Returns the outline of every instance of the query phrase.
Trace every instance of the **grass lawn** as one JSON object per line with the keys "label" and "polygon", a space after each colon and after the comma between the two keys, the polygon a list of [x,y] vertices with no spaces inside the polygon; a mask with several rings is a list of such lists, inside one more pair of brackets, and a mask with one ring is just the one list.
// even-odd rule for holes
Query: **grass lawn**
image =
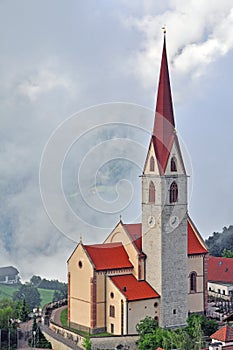
{"label": "grass lawn", "polygon": [[[68,308],[66,308],[61,312],[60,319],[62,326],[68,329],[85,337],[86,336],[90,335],[88,334],[90,333],[86,332],[71,328],[67,326],[68,312]],[[97,333],[99,334],[94,334],[90,336],[92,337],[101,337],[112,336],[112,334],[106,333]]]}
{"label": "grass lawn", "polygon": [[67,327],[68,312],[68,308],[65,308],[61,313],[60,318],[61,324],[64,326],[62,327]]}
{"label": "grass lawn", "polygon": [[52,302],[54,293],[54,290],[50,290],[46,289],[38,288],[38,292],[40,293],[41,301],[41,307],[42,307],[46,304]]}
{"label": "grass lawn", "polygon": [[7,298],[11,299],[15,291],[18,290],[18,286],[12,285],[8,285],[0,284],[0,299]]}

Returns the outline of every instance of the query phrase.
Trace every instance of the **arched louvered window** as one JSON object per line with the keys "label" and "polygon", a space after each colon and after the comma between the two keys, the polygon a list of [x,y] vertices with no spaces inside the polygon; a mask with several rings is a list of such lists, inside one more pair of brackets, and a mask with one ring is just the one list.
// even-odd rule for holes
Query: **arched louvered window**
{"label": "arched louvered window", "polygon": [[149,203],[155,203],[155,187],[153,182],[151,180],[149,187]]}
{"label": "arched louvered window", "polygon": [[190,292],[192,293],[196,293],[196,289],[197,283],[196,284],[197,277],[197,273],[195,272],[191,272],[190,275]]}
{"label": "arched louvered window", "polygon": [[154,171],[155,163],[154,158],[152,155],[150,158],[150,171]]}
{"label": "arched louvered window", "polygon": [[174,203],[178,201],[178,187],[176,183],[177,182],[173,182],[170,187],[170,203]]}
{"label": "arched louvered window", "polygon": [[177,170],[177,161],[175,157],[172,157],[171,160],[171,172],[176,172]]}

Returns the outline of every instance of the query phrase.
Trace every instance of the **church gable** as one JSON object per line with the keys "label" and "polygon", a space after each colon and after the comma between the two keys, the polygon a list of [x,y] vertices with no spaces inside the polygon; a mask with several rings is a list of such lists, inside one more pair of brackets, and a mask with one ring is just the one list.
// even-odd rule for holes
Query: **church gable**
{"label": "church gable", "polygon": [[[135,226],[141,224],[124,224],[120,219],[120,221],[104,242],[104,244],[109,243],[117,243],[121,242],[124,246],[127,251],[127,253],[129,249],[134,252],[134,254],[138,253],[138,249],[141,245],[140,239],[140,235],[138,231],[141,229]],[[135,231],[136,236],[138,232],[138,237],[134,236],[133,231]]]}
{"label": "church gable", "polygon": [[79,243],[74,250],[69,258],[67,262],[68,266],[68,270],[74,269],[74,271],[75,271],[77,267],[82,268],[85,262],[85,264],[89,270],[93,270],[94,266],[86,252],[82,243]]}
{"label": "church gable", "polygon": [[182,174],[186,175],[186,173],[180,148],[179,143],[177,137],[175,137],[170,153],[168,159],[165,170],[165,175],[171,175]]}
{"label": "church gable", "polygon": [[150,175],[159,175],[159,169],[157,160],[155,150],[153,141],[153,137],[152,136],[148,151],[147,156],[144,167],[143,174]]}
{"label": "church gable", "polygon": [[116,227],[113,230],[109,235],[104,242],[104,244],[109,243],[115,243],[120,242],[124,245],[130,244],[131,242],[131,240],[129,236],[126,231],[125,232],[124,226],[121,220],[120,220]]}
{"label": "church gable", "polygon": [[123,224],[121,220],[105,241],[104,244],[111,243],[117,243],[121,242],[129,257],[129,261],[133,264],[133,273],[136,278],[142,278],[143,274],[142,271],[144,270],[143,264],[140,260],[141,256],[141,249],[142,245],[141,232],[141,224]]}

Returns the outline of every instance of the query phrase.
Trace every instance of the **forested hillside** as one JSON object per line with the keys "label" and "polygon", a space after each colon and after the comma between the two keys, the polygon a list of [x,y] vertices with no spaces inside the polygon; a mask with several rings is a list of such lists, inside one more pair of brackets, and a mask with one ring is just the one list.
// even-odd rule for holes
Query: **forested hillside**
{"label": "forested hillside", "polygon": [[215,232],[205,241],[208,247],[210,255],[215,256],[233,257],[233,225],[231,225],[231,226],[223,228],[222,232]]}

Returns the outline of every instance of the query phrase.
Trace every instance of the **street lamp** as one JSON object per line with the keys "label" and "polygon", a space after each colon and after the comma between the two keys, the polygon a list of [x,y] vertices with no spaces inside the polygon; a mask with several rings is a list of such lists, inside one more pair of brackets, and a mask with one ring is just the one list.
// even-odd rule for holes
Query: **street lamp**
{"label": "street lamp", "polygon": [[34,347],[33,345],[34,349],[35,347],[35,341],[36,331],[34,329],[33,334]]}

